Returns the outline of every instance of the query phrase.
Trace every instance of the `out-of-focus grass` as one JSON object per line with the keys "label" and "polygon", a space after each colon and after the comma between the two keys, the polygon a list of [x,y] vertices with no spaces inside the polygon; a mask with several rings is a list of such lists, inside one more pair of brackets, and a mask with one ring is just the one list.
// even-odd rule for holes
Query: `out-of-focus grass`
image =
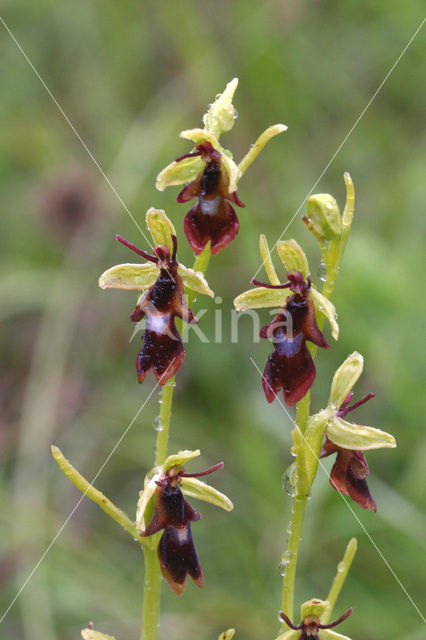
{"label": "out-of-focus grass", "polygon": [[[233,297],[246,287],[260,263],[256,242],[260,231],[276,241],[422,19],[422,3],[269,1],[201,2],[23,2],[3,4],[3,17],[141,226],[148,206],[164,207],[178,228],[181,260],[190,265],[192,257],[182,232],[183,205],[175,205],[176,190],[155,192],[154,175],[171,159],[189,150],[177,131],[198,124],[207,102],[235,75],[241,79],[235,102],[240,117],[224,141],[239,159],[259,132],[273,122],[285,122],[290,130],[271,143],[241,183],[241,231],[236,241],[213,261],[207,278],[223,301],[225,325]],[[128,258],[112,239],[117,231],[139,243],[140,235],[6,32],[2,27],[0,46],[3,85],[0,106],[0,181],[2,212],[0,219],[1,409],[0,556],[1,608],[5,610],[79,498],[48,456],[53,440],[88,478],[93,477],[152,388],[152,380],[137,386],[133,363],[139,340],[128,344],[131,329],[128,316],[135,298],[127,293],[97,291],[97,276],[105,267]],[[357,189],[357,212],[335,297],[342,337],[328,354],[319,354],[317,380],[313,393],[314,410],[324,405],[333,371],[355,347],[366,356],[365,374],[357,393],[376,391],[376,400],[360,410],[359,420],[395,433],[399,449],[370,453],[371,489],[378,503],[377,515],[354,509],[362,527],[320,474],[309,509],[303,541],[297,592],[299,600],[325,595],[349,536],[359,537],[359,551],[337,611],[353,605],[356,611],[341,630],[354,638],[403,637],[420,639],[421,619],[363,531],[364,526],[419,607],[424,553],[424,463],[426,446],[421,423],[423,353],[420,338],[425,306],[421,294],[424,133],[423,124],[424,33],[419,34],[314,191],[330,192],[343,202],[343,170],[350,170]],[[225,326],[223,344],[202,344],[193,338],[179,379],[173,415],[171,449],[201,447],[207,465],[223,458],[227,467],[214,481],[235,500],[235,512],[224,515],[206,505],[194,534],[207,579],[203,592],[189,585],[183,599],[164,589],[161,637],[179,640],[189,634],[204,640],[233,625],[241,638],[271,638],[276,631],[281,579],[277,570],[290,503],[281,486],[281,473],[289,463],[290,421],[277,404],[267,407],[250,354],[262,368],[269,345],[252,343],[249,321],[242,319],[238,344],[230,344],[229,327]],[[137,638],[143,575],[141,553],[95,506],[83,502],[1,625],[2,636],[22,640],[72,640],[89,619],[119,638]],[[151,466],[157,398],[155,394],[100,476],[96,485],[131,514],[146,471]],[[97,185],[99,215],[65,238],[43,204],[53,184],[65,184],[77,166]],[[299,214],[287,233],[307,247],[314,275],[320,258],[300,219]],[[213,301],[201,327],[213,341]]]}

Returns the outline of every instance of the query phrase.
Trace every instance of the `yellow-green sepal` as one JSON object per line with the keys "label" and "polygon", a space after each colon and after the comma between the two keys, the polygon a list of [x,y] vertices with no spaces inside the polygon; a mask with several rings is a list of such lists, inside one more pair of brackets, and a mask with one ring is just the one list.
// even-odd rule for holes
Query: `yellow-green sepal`
{"label": "yellow-green sepal", "polygon": [[175,468],[182,468],[188,462],[196,457],[200,456],[200,449],[196,450],[184,450],[180,451],[176,454],[168,456],[161,468],[163,473],[167,473],[170,469]]}
{"label": "yellow-green sepal", "polygon": [[172,236],[176,236],[176,231],[173,224],[166,214],[164,210],[152,208],[151,206],[146,213],[146,223],[154,242],[154,246],[161,245],[166,245],[172,254],[173,249]]}
{"label": "yellow-green sepal", "polygon": [[152,263],[135,264],[129,263],[125,263],[113,266],[104,272],[99,279],[99,285],[102,289],[106,289],[110,288],[128,290],[144,290],[150,288],[156,281],[159,275],[159,271],[156,265]]}
{"label": "yellow-green sepal", "polygon": [[305,602],[301,605],[301,619],[303,620],[308,617],[312,616],[316,617],[320,619],[321,617],[327,609],[329,605],[328,601],[324,601],[319,599],[312,599]]}
{"label": "yellow-green sepal", "polygon": [[287,271],[299,271],[303,276],[305,280],[309,275],[309,264],[305,253],[295,239],[289,239],[291,240],[279,241],[277,244],[277,251]]}
{"label": "yellow-green sepal", "polygon": [[203,117],[203,122],[206,129],[218,138],[223,133],[229,131],[233,127],[236,115],[232,102],[234,94],[238,85],[238,78],[235,78],[227,84],[223,93],[218,95],[213,103],[209,106],[208,110]]}
{"label": "yellow-green sepal", "polygon": [[301,631],[290,630],[280,635],[275,639],[277,640],[300,640],[301,635]]}
{"label": "yellow-green sepal", "polygon": [[271,254],[269,248],[266,237],[263,233],[259,237],[259,248],[264,267],[270,282],[273,285],[279,285],[280,281],[276,272],[271,258]]}
{"label": "yellow-green sepal", "polygon": [[81,635],[83,639],[84,640],[115,640],[113,636],[108,635],[94,630],[89,628],[88,628],[81,630]]}
{"label": "yellow-green sepal", "polygon": [[203,294],[213,298],[214,297],[214,293],[210,288],[204,276],[201,272],[191,269],[179,264],[178,272],[182,279],[185,286],[195,292]]}
{"label": "yellow-green sepal", "polygon": [[185,184],[194,181],[203,169],[205,165],[200,156],[183,158],[178,162],[174,161],[167,166],[157,175],[156,182],[156,188],[160,191],[164,191],[167,187]]}
{"label": "yellow-green sepal", "polygon": [[231,628],[223,632],[219,635],[218,640],[232,640],[232,637],[233,639],[235,633],[235,629]]}
{"label": "yellow-green sepal", "polygon": [[391,434],[375,428],[351,423],[333,414],[329,420],[326,429],[328,438],[335,444],[342,448],[352,450],[358,450],[362,451],[383,448],[396,448],[396,443],[395,439]]}
{"label": "yellow-green sepal", "polygon": [[218,152],[222,153],[222,148],[216,136],[212,133],[204,129],[198,128],[194,128],[192,129],[184,130],[178,135],[182,138],[192,141],[196,146],[205,144],[206,142],[210,143],[213,148]]}
{"label": "yellow-green sepal", "polygon": [[346,358],[346,359],[334,374],[333,378],[329,400],[329,404],[338,410],[341,407],[349,394],[361,375],[363,369],[364,361],[363,357],[359,352],[355,351]]}
{"label": "yellow-green sepal", "polygon": [[336,309],[333,303],[321,293],[317,290],[312,287],[310,293],[312,299],[317,310],[321,312],[330,323],[332,336],[336,340],[338,340],[339,334],[339,327],[337,321],[337,314]]}
{"label": "yellow-green sepal", "polygon": [[234,305],[237,311],[243,311],[252,308],[283,307],[285,304],[288,296],[291,295],[288,290],[284,289],[276,290],[270,289],[263,287],[259,287],[242,293],[234,299]]}
{"label": "yellow-green sepal", "polygon": [[327,630],[320,630],[318,635],[319,639],[320,640],[351,640],[349,637],[336,632],[335,631],[326,629]]}
{"label": "yellow-green sepal", "polygon": [[233,504],[227,496],[216,489],[196,478],[190,478],[182,477],[180,486],[185,495],[204,501],[221,508],[227,511],[231,511],[233,508]]}

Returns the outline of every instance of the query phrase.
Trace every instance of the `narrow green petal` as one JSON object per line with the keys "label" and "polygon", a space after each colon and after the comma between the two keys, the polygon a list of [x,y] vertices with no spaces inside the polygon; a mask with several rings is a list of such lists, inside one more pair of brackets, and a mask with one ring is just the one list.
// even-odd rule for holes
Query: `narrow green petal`
{"label": "narrow green petal", "polygon": [[215,100],[210,106],[207,112],[203,117],[203,122],[207,131],[211,132],[217,137],[233,128],[236,112],[232,104],[233,97],[238,84],[238,78],[235,78],[228,83],[223,93],[218,95]]}
{"label": "narrow green petal", "polygon": [[298,243],[293,239],[283,241],[279,241],[277,244],[277,251],[287,271],[291,271],[293,270],[301,272],[305,280],[309,275],[309,266],[307,258],[303,250]]}
{"label": "narrow green petal", "polygon": [[279,285],[280,281],[275,270],[272,260],[269,248],[266,237],[263,233],[259,237],[259,248],[265,270],[268,276],[270,283],[274,285]]}
{"label": "narrow green petal", "polygon": [[231,511],[233,509],[233,505],[227,496],[216,489],[196,478],[188,478],[182,477],[181,484],[182,491],[189,496],[209,503],[219,507],[227,511]]}
{"label": "narrow green petal", "polygon": [[337,445],[343,448],[353,450],[362,450],[362,451],[381,448],[392,448],[396,447],[396,442],[393,436],[379,429],[350,423],[343,419],[333,415],[327,424],[326,431],[330,440]]}
{"label": "narrow green petal", "polygon": [[319,640],[352,640],[347,636],[345,636],[336,632],[332,630],[320,630],[319,633]]}
{"label": "narrow green petal", "polygon": [[213,298],[214,297],[214,293],[210,288],[203,274],[199,271],[195,271],[180,264],[179,263],[178,272],[183,280],[185,287],[195,292],[207,295]]}
{"label": "narrow green petal", "polygon": [[277,124],[267,128],[258,138],[244,157],[239,164],[240,171],[243,175],[247,169],[257,156],[264,147],[269,140],[275,136],[287,130],[288,126],[281,124]]}
{"label": "narrow green petal", "polygon": [[200,128],[193,128],[195,129],[185,130],[180,133],[180,137],[193,141],[195,145],[199,145],[208,142],[211,144],[214,149],[222,153],[222,148],[216,136],[211,133],[210,132]]}
{"label": "narrow green petal", "polygon": [[113,267],[105,271],[99,278],[99,286],[103,289],[111,288],[129,290],[143,290],[152,286],[158,278],[159,271],[155,264],[151,263],[137,264],[125,263]]}
{"label": "narrow green petal", "polygon": [[167,216],[164,210],[156,209],[152,207],[146,212],[146,223],[154,242],[154,246],[161,245],[167,245],[171,254],[173,250],[173,245],[171,237],[172,235],[176,236],[176,231],[171,221]]}
{"label": "narrow green petal", "polygon": [[332,381],[331,390],[329,401],[329,405],[331,405],[338,409],[342,406],[349,393],[355,385],[359,378],[363,370],[364,360],[362,355],[356,351],[349,355],[335,373]]}
{"label": "narrow green petal", "polygon": [[81,631],[81,635],[83,639],[84,640],[116,640],[112,636],[87,628]]}
{"label": "narrow green petal", "polygon": [[176,467],[182,467],[189,461],[199,456],[200,456],[200,450],[183,450],[175,454],[168,456],[163,465],[162,464],[163,473],[167,473],[171,468]]}
{"label": "narrow green petal", "polygon": [[185,158],[178,162],[173,162],[166,167],[157,175],[156,182],[156,188],[160,191],[164,191],[167,187],[189,183],[195,179],[203,169],[205,165],[200,156]]}
{"label": "narrow green petal", "polygon": [[237,189],[238,182],[242,174],[239,168],[233,160],[226,153],[222,152],[221,159],[221,165],[225,172],[226,176],[226,180],[228,187],[229,193],[234,193]]}
{"label": "narrow green petal", "polygon": [[277,290],[268,289],[264,287],[259,287],[245,292],[236,297],[234,301],[234,305],[237,311],[243,311],[247,309],[254,308],[279,307],[283,307],[289,294],[289,291],[285,289]]}
{"label": "narrow green petal", "polygon": [[332,335],[335,340],[338,340],[339,334],[339,327],[337,323],[337,315],[336,310],[334,304],[319,292],[316,289],[312,288],[310,294],[313,301],[317,309],[324,315],[331,325],[331,329]]}

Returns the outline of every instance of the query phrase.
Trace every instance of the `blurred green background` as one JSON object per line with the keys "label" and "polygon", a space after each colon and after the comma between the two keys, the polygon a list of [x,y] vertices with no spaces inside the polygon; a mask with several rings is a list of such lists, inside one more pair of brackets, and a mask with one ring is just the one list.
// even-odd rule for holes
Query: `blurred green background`
{"label": "blurred green background", "polygon": [[[164,587],[160,638],[208,640],[232,625],[242,640],[269,639],[276,635],[281,583],[278,567],[291,502],[281,487],[282,471],[288,466],[291,423],[278,404],[268,405],[249,355],[263,368],[270,344],[253,344],[249,320],[242,318],[238,344],[231,344],[228,317],[233,297],[246,288],[259,265],[258,236],[262,231],[273,244],[301,204],[419,24],[424,10],[423,2],[270,0],[200,1],[3,1],[1,14],[122,199],[142,226],[148,206],[164,207],[178,229],[181,262],[190,266],[193,257],[181,230],[186,207],[175,203],[177,188],[159,194],[154,187],[155,174],[172,159],[189,151],[188,144],[177,137],[181,129],[198,126],[206,106],[234,75],[241,79],[234,103],[239,113],[234,129],[222,139],[239,160],[266,125],[284,121],[289,131],[272,141],[243,179],[238,193],[247,207],[239,212],[241,227],[237,240],[211,263],[207,280],[223,300],[224,342],[214,345],[213,318],[218,305],[209,300],[201,325],[211,343],[192,338],[178,381],[169,448],[201,448],[204,457],[191,468],[203,468],[223,458],[226,468],[213,481],[235,501],[231,515],[202,504],[203,520],[192,528],[207,581],[202,592],[190,583],[181,599]],[[1,98],[0,103],[0,318],[1,322],[0,439],[0,615],[6,610],[80,497],[51,460],[49,446],[54,441],[86,477],[94,476],[153,387],[152,375],[139,387],[133,366],[140,339],[128,344],[132,329],[128,317],[135,300],[130,292],[100,292],[96,279],[105,268],[130,257],[113,239],[117,232],[140,244],[139,232],[5,29],[0,25]],[[344,202],[343,171],[350,170],[357,190],[356,216],[335,296],[342,336],[329,352],[318,353],[318,375],[313,391],[314,411],[325,405],[332,373],[354,348],[366,356],[365,371],[356,396],[375,390],[377,398],[359,411],[357,420],[393,432],[399,448],[369,453],[370,489],[379,507],[376,515],[353,506],[358,522],[320,471],[304,527],[296,601],[325,596],[348,539],[356,534],[360,548],[335,614],[353,605],[356,611],[340,630],[355,639],[424,638],[421,618],[363,530],[364,526],[414,601],[421,609],[425,550],[424,501],[426,441],[422,432],[423,353],[420,340],[425,308],[420,288],[423,255],[425,44],[423,28],[316,187]],[[82,502],[1,624],[0,636],[12,640],[75,640],[88,621],[120,640],[138,638],[144,561],[138,547],[92,503]],[[158,396],[156,391],[95,482],[114,502],[133,514],[144,475],[152,463]],[[300,219],[304,207],[287,232],[307,249],[314,279],[321,258]]]}

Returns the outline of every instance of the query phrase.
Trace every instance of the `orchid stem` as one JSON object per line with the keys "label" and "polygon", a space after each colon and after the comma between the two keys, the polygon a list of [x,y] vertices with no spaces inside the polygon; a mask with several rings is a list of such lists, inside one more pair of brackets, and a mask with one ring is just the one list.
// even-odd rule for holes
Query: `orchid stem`
{"label": "orchid stem", "polygon": [[[288,618],[294,620],[294,590],[298,557],[305,511],[309,493],[315,477],[310,483],[303,465],[297,460],[301,454],[297,454],[296,461],[297,477],[291,512],[290,522],[288,526],[289,535],[287,549],[282,556],[282,561],[286,562],[286,568],[283,579],[281,608]],[[354,213],[354,189],[350,175],[346,172],[344,176],[346,187],[346,203],[342,218],[342,233],[339,239],[330,241],[326,260],[327,276],[322,289],[322,294],[329,299],[333,294],[349,232],[351,227]],[[310,415],[310,392],[309,390],[302,400],[296,405],[296,423],[302,435],[305,433]],[[317,313],[317,325],[321,331],[326,317],[321,313]],[[310,343],[309,348],[313,359],[315,358],[318,347]],[[343,580],[340,587],[337,586],[331,595],[336,598],[343,584]],[[283,627],[287,629],[287,624],[283,620]],[[349,561],[346,573],[351,565]],[[324,251],[322,247],[322,255]]]}
{"label": "orchid stem", "polygon": [[[143,599],[142,628],[141,629],[140,640],[157,640],[160,613],[161,591],[161,572],[157,554],[157,546],[161,537],[160,533],[153,537],[152,545],[143,548],[145,560],[145,573]],[[168,444],[170,423],[175,382],[175,376],[162,387],[161,396],[161,402],[155,452],[155,466],[163,465],[167,457]],[[210,258],[210,242],[195,260],[193,267],[194,271],[206,272]],[[188,295],[188,306],[191,306],[196,298],[192,291]]]}

